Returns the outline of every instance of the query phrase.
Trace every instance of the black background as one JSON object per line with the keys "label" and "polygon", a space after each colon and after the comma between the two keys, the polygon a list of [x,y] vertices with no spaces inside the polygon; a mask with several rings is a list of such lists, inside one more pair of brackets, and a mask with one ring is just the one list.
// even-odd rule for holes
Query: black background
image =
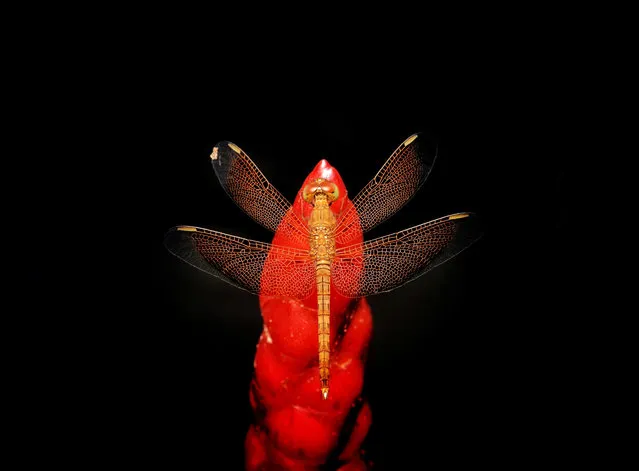
{"label": "black background", "polygon": [[54,280],[45,293],[67,302],[58,285],[71,286],[85,316],[71,324],[71,336],[83,346],[71,349],[74,382],[86,374],[92,378],[68,398],[83,405],[88,433],[103,450],[94,460],[120,455],[122,450],[144,461],[190,470],[195,462],[225,469],[243,469],[243,441],[252,419],[248,398],[254,352],[262,328],[257,298],[202,273],[171,256],[161,244],[165,231],[176,224],[197,225],[268,242],[271,235],[241,212],[220,188],[208,157],[216,142],[228,139],[243,148],[277,189],[291,200],[316,162],[325,157],[340,173],[352,198],[404,139],[418,131],[439,143],[439,157],[429,178],[416,197],[396,215],[366,236],[376,237],[454,212],[475,211],[484,221],[485,236],[462,254],[417,280],[393,292],[369,298],[373,311],[374,327],[363,390],[372,407],[373,424],[364,448],[380,470],[444,463],[514,465],[540,460],[556,447],[570,412],[563,386],[568,382],[560,345],[566,321],[562,309],[569,297],[562,281],[571,278],[567,211],[570,197],[565,156],[556,143],[556,116],[549,116],[547,89],[523,87],[512,70],[505,77],[486,74],[488,63],[469,64],[445,73],[422,60],[415,68],[400,61],[391,76],[380,76],[375,66],[362,71],[319,67],[270,76],[279,65],[218,60],[213,68],[191,68],[177,59],[129,81],[125,100],[115,102],[121,119],[95,129],[102,142],[115,141],[111,155],[89,172],[112,176],[103,199],[84,212],[100,217],[99,269],[94,258],[96,240],[88,235],[74,239],[87,257],[71,279]]}

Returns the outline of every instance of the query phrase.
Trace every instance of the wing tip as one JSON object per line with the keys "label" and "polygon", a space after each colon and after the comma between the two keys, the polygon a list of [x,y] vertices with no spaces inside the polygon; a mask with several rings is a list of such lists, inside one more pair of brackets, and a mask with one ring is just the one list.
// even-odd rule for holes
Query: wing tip
{"label": "wing tip", "polygon": [[229,141],[220,141],[214,146],[210,155],[211,160],[215,161],[219,160],[221,156],[220,154],[220,150],[224,150],[224,148],[228,147],[237,154],[244,155],[244,153],[240,147],[233,143]]}
{"label": "wing tip", "polygon": [[228,146],[235,152],[239,154],[242,154],[243,152],[237,145],[231,142],[228,142]]}
{"label": "wing tip", "polygon": [[197,230],[198,229],[192,226],[177,226],[176,229],[177,231],[190,232],[196,232]]}
{"label": "wing tip", "polygon": [[448,219],[451,220],[461,219],[465,218],[470,217],[472,213],[466,212],[462,213],[457,213],[449,216]]}
{"label": "wing tip", "polygon": [[402,144],[403,146],[407,146],[411,143],[416,139],[418,138],[418,134],[416,133],[406,139]]}

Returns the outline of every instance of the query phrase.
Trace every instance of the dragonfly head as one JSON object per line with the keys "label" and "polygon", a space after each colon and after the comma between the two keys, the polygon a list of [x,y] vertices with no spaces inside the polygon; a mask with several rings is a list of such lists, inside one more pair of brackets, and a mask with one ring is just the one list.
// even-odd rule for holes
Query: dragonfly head
{"label": "dragonfly head", "polygon": [[336,184],[323,178],[318,178],[304,187],[303,192],[303,199],[309,203],[314,204],[317,197],[321,195],[325,195],[329,203],[329,204],[336,200],[339,196],[339,190]]}

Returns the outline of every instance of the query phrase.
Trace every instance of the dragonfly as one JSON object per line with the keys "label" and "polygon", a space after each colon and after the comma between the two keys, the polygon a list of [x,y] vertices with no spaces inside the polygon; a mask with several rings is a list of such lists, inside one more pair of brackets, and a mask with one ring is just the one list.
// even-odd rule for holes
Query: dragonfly
{"label": "dragonfly", "polygon": [[438,153],[416,133],[403,141],[386,161],[374,177],[352,200],[348,200],[341,176],[323,159],[308,178],[292,204],[271,184],[245,152],[233,142],[223,141],[215,145],[210,156],[213,169],[223,189],[240,208],[258,223],[276,234],[271,244],[201,227],[182,225],[171,228],[165,235],[164,243],[169,251],[183,261],[230,284],[255,294],[305,299],[312,295],[317,298],[319,380],[322,398],[327,399],[329,391],[331,288],[346,298],[365,297],[393,290],[421,276],[460,253],[481,237],[479,218],[473,212],[460,212],[442,217],[384,236],[364,241],[363,235],[386,220],[406,204],[423,184],[431,172]]}

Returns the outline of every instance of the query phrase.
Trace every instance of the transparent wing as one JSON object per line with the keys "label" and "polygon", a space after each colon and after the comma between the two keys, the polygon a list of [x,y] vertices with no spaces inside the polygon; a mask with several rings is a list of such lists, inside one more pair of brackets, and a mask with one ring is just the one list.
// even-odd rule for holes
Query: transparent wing
{"label": "transparent wing", "polygon": [[[222,141],[215,146],[211,154],[211,163],[221,185],[234,202],[247,214],[257,222],[273,232],[277,231],[287,212],[291,208],[291,204],[277,189],[272,186],[248,155],[236,145],[227,141]],[[308,238],[308,227],[292,212],[290,217],[286,218],[286,227],[281,227],[280,231],[286,232],[287,236],[306,242]]]}
{"label": "transparent wing", "polygon": [[[255,294],[290,296],[294,298],[304,298],[311,293],[315,282],[314,265],[307,250],[277,246],[194,226],[177,226],[168,231],[164,240],[165,245],[171,253],[189,264],[226,282]],[[278,275],[269,277],[269,283],[262,286],[262,273],[268,258],[268,268]]]}
{"label": "transparent wing", "polygon": [[422,275],[453,257],[469,246],[481,236],[478,218],[471,213],[458,213],[434,220],[396,233],[371,240],[361,244],[356,244],[338,249],[331,270],[334,286],[340,293],[348,297],[368,296],[392,290]]}
{"label": "transparent wing", "polygon": [[336,240],[341,244],[353,238],[352,232],[361,230],[365,233],[390,217],[408,202],[425,181],[429,174],[436,158],[436,149],[431,146],[417,133],[408,138],[395,150],[375,176],[357,195],[353,200],[353,207],[343,213],[338,221],[336,229]]}

